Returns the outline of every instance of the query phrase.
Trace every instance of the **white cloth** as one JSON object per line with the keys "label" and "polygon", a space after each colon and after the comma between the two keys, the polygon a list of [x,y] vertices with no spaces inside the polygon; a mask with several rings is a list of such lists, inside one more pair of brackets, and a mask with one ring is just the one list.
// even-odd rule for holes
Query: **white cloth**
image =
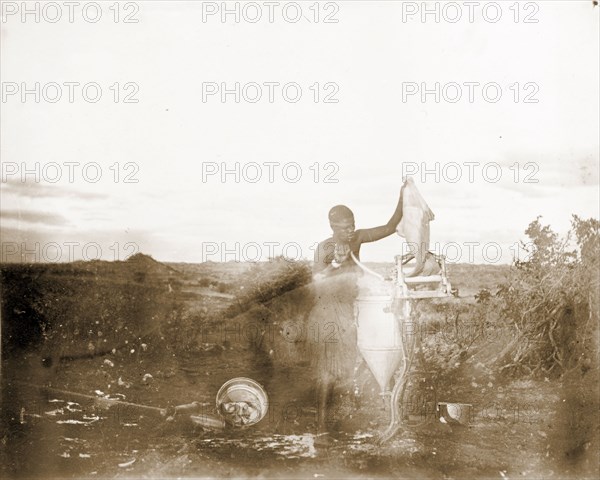
{"label": "white cloth", "polygon": [[409,253],[415,256],[416,264],[414,269],[410,276],[418,276],[423,270],[429,249],[430,235],[430,231],[429,222],[434,220],[435,216],[419,192],[412,178],[408,177],[406,180],[403,195],[403,207],[402,218],[396,229],[397,233],[406,240]]}

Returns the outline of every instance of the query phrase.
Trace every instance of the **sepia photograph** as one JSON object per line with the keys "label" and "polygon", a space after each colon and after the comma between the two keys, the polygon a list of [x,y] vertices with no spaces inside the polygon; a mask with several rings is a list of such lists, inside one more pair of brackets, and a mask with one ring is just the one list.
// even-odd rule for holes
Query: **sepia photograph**
{"label": "sepia photograph", "polygon": [[0,1],[0,478],[9,480],[200,479],[522,479],[600,479],[600,7],[597,0],[426,1],[382,0],[210,1],[192,0]]}

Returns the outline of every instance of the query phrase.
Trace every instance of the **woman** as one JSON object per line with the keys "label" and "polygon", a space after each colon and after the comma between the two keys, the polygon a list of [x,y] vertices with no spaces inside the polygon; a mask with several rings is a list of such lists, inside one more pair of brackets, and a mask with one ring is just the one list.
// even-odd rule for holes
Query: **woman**
{"label": "woman", "polygon": [[334,206],[329,212],[329,220],[333,235],[319,244],[315,254],[313,272],[315,283],[315,303],[310,314],[308,324],[308,347],[317,386],[318,426],[319,432],[324,432],[327,406],[335,384],[352,378],[357,355],[356,335],[354,313],[354,301],[357,295],[356,278],[360,271],[353,257],[359,260],[361,244],[379,240],[393,234],[402,217],[403,185],[395,211],[387,223],[378,227],[356,230],[353,212],[348,207],[341,205]]}

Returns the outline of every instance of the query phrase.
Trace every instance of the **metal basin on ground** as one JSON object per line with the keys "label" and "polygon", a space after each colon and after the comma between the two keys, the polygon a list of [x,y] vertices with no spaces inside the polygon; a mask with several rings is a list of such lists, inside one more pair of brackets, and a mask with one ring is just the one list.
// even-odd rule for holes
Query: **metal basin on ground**
{"label": "metal basin on ground", "polygon": [[230,380],[223,384],[217,393],[216,402],[217,410],[227,423],[237,427],[254,425],[264,418],[268,410],[268,397],[266,392],[262,386],[257,382],[251,379],[243,377],[238,377]]}

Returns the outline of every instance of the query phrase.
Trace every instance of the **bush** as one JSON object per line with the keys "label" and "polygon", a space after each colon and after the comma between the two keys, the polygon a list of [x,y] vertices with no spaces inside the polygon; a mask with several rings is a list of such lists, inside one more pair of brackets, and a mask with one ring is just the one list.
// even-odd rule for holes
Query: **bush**
{"label": "bush", "polygon": [[598,302],[600,246],[599,223],[596,219],[583,220],[574,215],[571,228],[566,237],[561,238],[547,226],[542,226],[539,217],[531,223],[525,232],[532,241],[521,246],[530,253],[525,261],[517,260],[514,264],[507,282],[502,285],[498,293],[502,318],[512,330],[514,339],[505,350],[503,370],[532,374],[560,375],[577,368],[589,368],[597,351],[594,339],[598,331]]}
{"label": "bush", "polygon": [[292,261],[280,256],[265,263],[258,263],[252,266],[248,272],[241,278],[236,303],[225,313],[228,318],[239,314],[258,304],[264,304],[279,296],[309,283],[311,279],[311,270],[307,262]]}

